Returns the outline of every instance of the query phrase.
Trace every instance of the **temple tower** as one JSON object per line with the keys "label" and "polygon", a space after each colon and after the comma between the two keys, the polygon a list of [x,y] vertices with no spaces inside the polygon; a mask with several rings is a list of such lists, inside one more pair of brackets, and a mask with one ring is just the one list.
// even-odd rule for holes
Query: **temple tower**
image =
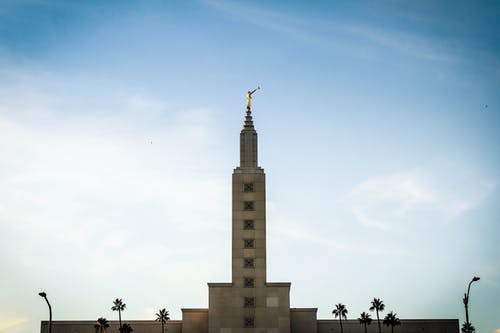
{"label": "temple tower", "polygon": [[250,106],[248,104],[244,125],[240,135],[240,166],[235,169],[232,176],[232,284],[237,287],[247,287],[251,285],[262,287],[266,284],[266,231],[265,188],[265,177],[264,170],[258,166],[257,133],[254,127]]}
{"label": "temple tower", "polygon": [[266,276],[266,219],[265,174],[263,169],[258,165],[257,133],[254,127],[251,111],[251,99],[256,90],[248,92],[247,97],[248,101],[243,128],[240,134],[240,165],[234,169],[232,177],[232,283],[209,283],[209,333],[290,333],[290,320],[289,297],[290,283],[268,283]]}

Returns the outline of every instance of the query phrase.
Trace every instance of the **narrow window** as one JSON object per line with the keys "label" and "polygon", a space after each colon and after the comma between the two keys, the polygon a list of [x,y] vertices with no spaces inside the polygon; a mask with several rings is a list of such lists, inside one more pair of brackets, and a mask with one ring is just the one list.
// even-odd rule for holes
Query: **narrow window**
{"label": "narrow window", "polygon": [[254,209],[254,202],[252,201],[244,201],[244,205],[243,206],[245,211],[253,211]]}
{"label": "narrow window", "polygon": [[252,258],[245,258],[244,261],[244,268],[254,268],[254,259]]}
{"label": "narrow window", "polygon": [[247,288],[254,288],[255,284],[255,282],[254,278],[244,278],[244,287]]}
{"label": "narrow window", "polygon": [[245,183],[243,187],[243,191],[246,192],[253,192],[254,190],[254,188],[253,183]]}
{"label": "narrow window", "polygon": [[246,230],[253,230],[254,228],[254,221],[252,220],[244,220],[243,229]]}
{"label": "narrow window", "polygon": [[253,317],[245,317],[244,320],[244,327],[247,328],[251,328],[255,326],[255,321]]}
{"label": "narrow window", "polygon": [[253,248],[255,247],[255,243],[254,239],[244,239],[244,248]]}
{"label": "narrow window", "polygon": [[251,307],[255,307],[255,298],[253,297],[245,297],[244,300],[244,307],[248,308]]}

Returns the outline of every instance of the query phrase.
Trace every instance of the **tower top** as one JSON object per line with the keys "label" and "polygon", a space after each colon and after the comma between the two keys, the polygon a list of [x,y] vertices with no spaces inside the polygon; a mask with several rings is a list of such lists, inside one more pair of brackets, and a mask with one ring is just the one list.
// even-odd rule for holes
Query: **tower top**
{"label": "tower top", "polygon": [[259,86],[253,90],[249,90],[247,93],[247,99],[246,114],[244,126],[245,129],[253,129],[253,121],[251,113],[251,102],[252,96],[256,91],[260,89],[260,86]]}
{"label": "tower top", "polygon": [[258,153],[257,148],[257,133],[254,127],[253,121],[251,113],[251,103],[252,95],[261,88],[257,86],[257,88],[253,90],[249,90],[247,93],[247,99],[246,114],[243,128],[240,134],[240,165],[239,169],[252,170],[259,170],[257,158]]}

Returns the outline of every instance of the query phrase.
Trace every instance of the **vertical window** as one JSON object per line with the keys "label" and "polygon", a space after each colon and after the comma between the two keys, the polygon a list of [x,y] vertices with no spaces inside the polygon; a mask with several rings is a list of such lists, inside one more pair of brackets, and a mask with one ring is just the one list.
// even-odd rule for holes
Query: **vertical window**
{"label": "vertical window", "polygon": [[245,276],[244,281],[244,287],[249,288],[254,288],[255,284],[255,282],[254,278],[246,278]]}
{"label": "vertical window", "polygon": [[244,320],[244,327],[247,328],[251,328],[255,326],[255,321],[253,317],[245,317]]}
{"label": "vertical window", "polygon": [[253,307],[255,307],[255,297],[244,297],[244,307],[248,308]]}
{"label": "vertical window", "polygon": [[253,230],[255,228],[254,225],[254,221],[252,220],[244,220],[243,229],[246,230]]}
{"label": "vertical window", "polygon": [[252,201],[244,201],[244,203],[243,207],[245,211],[253,211],[254,209],[254,202]]}
{"label": "vertical window", "polygon": [[244,268],[254,268],[254,259],[252,258],[245,258],[244,261]]}
{"label": "vertical window", "polygon": [[246,192],[252,192],[254,191],[254,187],[253,183],[245,183],[243,187],[243,191]]}
{"label": "vertical window", "polygon": [[244,239],[244,248],[253,248],[255,247],[255,243],[254,239]]}

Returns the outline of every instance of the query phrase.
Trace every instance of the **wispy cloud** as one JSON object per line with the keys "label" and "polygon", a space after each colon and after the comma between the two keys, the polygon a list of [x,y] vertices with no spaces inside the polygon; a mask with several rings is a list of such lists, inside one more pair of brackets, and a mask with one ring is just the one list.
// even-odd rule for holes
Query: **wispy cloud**
{"label": "wispy cloud", "polygon": [[385,248],[379,244],[373,244],[373,246],[355,242],[351,239],[347,241],[333,237],[330,234],[328,237],[314,232],[307,228],[308,223],[294,219],[293,217],[286,215],[275,207],[272,202],[267,202],[267,208],[269,212],[269,217],[272,221],[268,227],[270,235],[269,237],[273,239],[283,239],[294,244],[298,242],[303,243],[311,243],[323,247],[345,252],[372,255],[404,255],[403,251],[397,251],[392,248]]}
{"label": "wispy cloud", "polygon": [[285,33],[296,37],[309,39],[309,35],[298,28],[301,23],[298,19],[291,16],[261,8],[255,5],[251,5],[239,3],[213,0],[202,0],[201,3],[234,17],[263,28],[277,32]]}
{"label": "wispy cloud", "polygon": [[216,0],[201,0],[203,4],[251,24],[274,32],[281,33],[298,40],[319,46],[328,47],[343,51],[362,58],[367,56],[366,47],[374,46],[404,55],[424,60],[455,63],[461,61],[458,50],[454,49],[448,40],[439,40],[421,34],[411,33],[407,31],[383,28],[377,26],[342,20],[326,20],[319,17],[314,17],[315,25],[311,24],[294,16],[263,9],[257,5],[239,4],[231,2]]}
{"label": "wispy cloud", "polygon": [[476,177],[466,180],[457,175],[448,174],[438,178],[436,174],[419,171],[410,171],[386,175],[366,180],[355,186],[341,201],[350,207],[352,213],[360,223],[367,226],[385,230],[389,229],[399,222],[411,220],[421,212],[433,214],[436,220],[450,221],[467,211],[479,206],[494,189],[494,183],[480,180]]}
{"label": "wispy cloud", "polygon": [[417,58],[432,61],[455,63],[460,62],[461,58],[457,54],[457,52],[452,52],[437,41],[428,37],[407,32],[401,31],[397,31],[370,26],[354,25],[346,25],[342,27],[346,31],[359,38],[373,43],[381,47]]}

